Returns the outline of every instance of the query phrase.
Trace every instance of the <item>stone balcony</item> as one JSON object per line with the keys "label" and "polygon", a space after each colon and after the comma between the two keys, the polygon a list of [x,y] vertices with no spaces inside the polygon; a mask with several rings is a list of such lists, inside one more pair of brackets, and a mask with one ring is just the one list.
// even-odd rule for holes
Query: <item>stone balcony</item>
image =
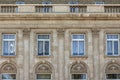
{"label": "stone balcony", "polygon": [[0,7],[0,13],[120,13],[120,4],[71,4],[73,5],[69,4],[46,4],[48,5],[44,4],[1,4]]}

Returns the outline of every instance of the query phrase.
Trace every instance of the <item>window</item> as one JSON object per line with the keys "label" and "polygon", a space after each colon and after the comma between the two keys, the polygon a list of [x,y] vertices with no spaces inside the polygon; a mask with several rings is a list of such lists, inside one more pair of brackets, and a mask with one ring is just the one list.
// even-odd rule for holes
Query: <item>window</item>
{"label": "window", "polygon": [[[72,6],[74,5],[70,6],[70,12],[74,12],[72,13],[77,12],[79,11],[79,7],[77,6]],[[71,1],[71,2],[68,3],[70,4],[78,4],[78,2]]]}
{"label": "window", "polygon": [[2,80],[16,80],[16,74],[2,74]]}
{"label": "window", "polygon": [[106,49],[108,57],[109,56],[118,56],[119,55],[118,51],[119,53],[119,35],[117,34],[107,34],[107,44]]}
{"label": "window", "polygon": [[49,55],[50,53],[50,36],[48,35],[38,35],[38,55],[45,56]]}
{"label": "window", "polygon": [[37,76],[37,80],[51,80],[51,74],[37,74],[36,78]]}
{"label": "window", "polygon": [[112,79],[116,80],[120,80],[120,74],[106,74],[106,79],[109,80],[114,80]]}
{"label": "window", "polygon": [[19,2],[16,2],[16,4],[25,4],[25,2],[21,2],[23,1]]}
{"label": "window", "polygon": [[104,4],[104,2],[95,2],[95,4]]}
{"label": "window", "polygon": [[72,74],[72,80],[86,80],[87,79],[86,74]]}
{"label": "window", "polygon": [[42,9],[43,11],[43,13],[48,13],[52,12],[52,6],[48,5],[47,4],[51,4],[51,2],[42,2],[42,4],[46,4],[47,5],[44,5]]}
{"label": "window", "polygon": [[16,49],[16,38],[15,34],[3,34],[3,55],[6,56],[10,56],[15,55]]}
{"label": "window", "polygon": [[81,56],[85,55],[85,38],[84,34],[73,34],[72,37],[72,55],[77,56]]}

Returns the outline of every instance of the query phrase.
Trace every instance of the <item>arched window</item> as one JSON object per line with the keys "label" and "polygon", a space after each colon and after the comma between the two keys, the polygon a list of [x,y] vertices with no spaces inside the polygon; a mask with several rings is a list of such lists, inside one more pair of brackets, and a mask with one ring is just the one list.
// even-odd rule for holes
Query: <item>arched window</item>
{"label": "arched window", "polygon": [[87,80],[87,69],[84,63],[74,63],[72,66],[70,71],[71,75],[71,80]]}
{"label": "arched window", "polygon": [[36,76],[36,80],[52,80],[52,69],[50,65],[49,64],[41,63],[43,64],[38,64],[38,65],[35,70]]}
{"label": "arched window", "polygon": [[17,69],[14,65],[10,63],[5,63],[7,64],[2,65],[1,69],[2,79],[3,80],[16,80]]}
{"label": "arched window", "polygon": [[119,64],[111,63],[113,64],[108,64],[105,70],[106,78],[106,80],[120,80],[120,65]]}

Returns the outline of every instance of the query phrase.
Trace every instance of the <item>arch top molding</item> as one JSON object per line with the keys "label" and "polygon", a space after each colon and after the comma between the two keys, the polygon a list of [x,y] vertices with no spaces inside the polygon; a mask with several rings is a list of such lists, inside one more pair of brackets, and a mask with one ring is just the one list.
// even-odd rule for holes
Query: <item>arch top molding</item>
{"label": "arch top molding", "polygon": [[1,67],[1,73],[17,73],[17,69],[15,65],[11,63],[4,63]]}
{"label": "arch top molding", "polygon": [[70,69],[70,72],[73,73],[87,73],[87,67],[85,63],[81,62],[76,62],[74,63],[73,63]]}
{"label": "arch top molding", "polygon": [[120,74],[120,64],[115,63],[111,63],[107,65],[105,71],[106,74]]}
{"label": "arch top molding", "polygon": [[39,62],[35,68],[35,73],[52,73],[52,65],[51,67],[50,63],[46,62],[40,62],[40,64]]}

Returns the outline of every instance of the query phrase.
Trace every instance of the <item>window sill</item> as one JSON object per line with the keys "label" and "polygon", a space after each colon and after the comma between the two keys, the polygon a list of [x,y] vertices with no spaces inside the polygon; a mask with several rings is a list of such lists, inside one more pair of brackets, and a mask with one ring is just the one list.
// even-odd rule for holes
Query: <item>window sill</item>
{"label": "window sill", "polygon": [[10,58],[15,58],[17,56],[15,55],[1,55],[1,57]]}
{"label": "window sill", "polygon": [[52,55],[36,55],[37,58],[48,58],[52,57]]}
{"label": "window sill", "polygon": [[88,56],[87,55],[77,56],[71,55],[70,58],[88,58]]}
{"label": "window sill", "polygon": [[120,58],[120,55],[116,56],[110,56],[106,55],[103,57],[108,58]]}

